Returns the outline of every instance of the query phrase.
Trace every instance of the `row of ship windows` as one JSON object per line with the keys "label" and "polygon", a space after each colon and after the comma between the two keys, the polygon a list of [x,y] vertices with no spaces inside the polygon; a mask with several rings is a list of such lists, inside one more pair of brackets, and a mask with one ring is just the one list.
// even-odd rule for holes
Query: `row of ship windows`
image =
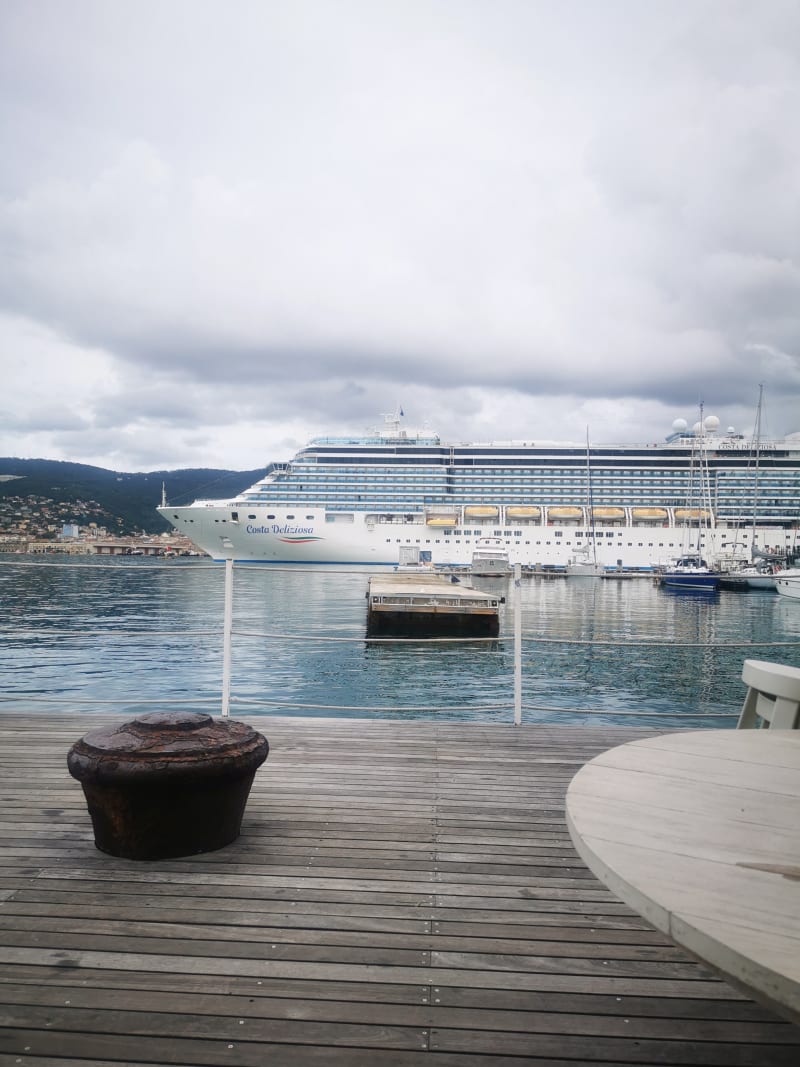
{"label": "row of ship windows", "polygon": [[[406,509],[419,507],[420,497],[412,498],[387,489],[384,493],[375,491],[355,495],[350,491],[343,490],[313,491],[309,489],[299,491],[321,504],[328,501],[341,503],[349,501],[363,503],[365,499]],[[686,496],[676,493],[668,497],[654,495],[650,489],[624,489],[593,494],[593,504],[624,505],[626,501],[633,500],[638,504],[651,503],[655,506],[675,505],[680,506],[686,503]],[[506,502],[533,504],[585,503],[585,496],[577,491],[557,492],[553,491],[539,496],[528,490],[523,493],[505,493]],[[481,494],[464,492],[444,494],[424,494],[421,503],[463,503],[468,504],[486,501]],[[784,489],[760,495],[758,502],[759,508],[780,506],[792,503],[797,499],[798,493]],[[720,492],[709,497],[716,503],[732,505],[737,504],[752,506],[752,498],[746,495],[729,492]],[[276,491],[270,494],[268,499],[252,497],[252,503],[266,503],[291,504],[301,493]]]}
{"label": "row of ship windows", "polygon": [[[328,472],[359,478],[382,474],[402,478],[417,476],[440,477],[445,474],[466,478],[481,475],[495,479],[502,476],[548,477],[577,477],[586,478],[586,465],[578,463],[561,467],[550,466],[543,468],[528,467],[522,464],[506,468],[496,466],[475,464],[465,465],[461,464],[451,465],[443,464],[414,466],[410,465],[382,464],[349,466],[341,464],[324,465],[295,462],[286,471],[289,475],[314,476],[324,476]],[[639,464],[613,465],[609,467],[592,466],[591,477],[620,475],[658,477],[699,475],[681,462],[662,467],[649,466],[645,470]],[[712,468],[707,471],[707,478],[724,477],[756,478],[755,469]],[[763,478],[775,473],[775,468],[761,467],[758,472],[758,477]]]}
{"label": "row of ship windows", "polygon": [[[248,502],[252,504],[290,506],[303,500],[312,501],[373,500],[393,505],[403,500],[403,508],[415,509],[425,503],[472,504],[524,503],[537,505],[571,502],[586,504],[586,495],[575,489],[538,490],[534,487],[513,487],[500,494],[483,493],[475,488],[444,492],[422,492],[413,495],[408,492],[407,487],[374,487],[358,492],[349,487],[308,487],[293,491],[277,490],[265,496],[250,496]],[[674,490],[657,493],[647,488],[618,487],[611,489],[603,487],[592,494],[592,503],[624,505],[626,501],[649,502],[659,506],[674,504],[678,506],[685,505],[690,498],[687,494]],[[770,489],[761,493],[757,499],[758,506],[794,503],[800,498],[800,487],[796,490],[783,488]],[[705,495],[702,499],[719,503],[740,504],[752,507],[754,502],[751,494],[728,489]]]}
{"label": "row of ship windows", "polygon": [[[454,491],[432,490],[410,495],[407,487],[388,486],[382,487],[359,487],[361,491],[352,487],[332,487],[300,486],[291,490],[287,488],[276,489],[262,496],[250,496],[250,501],[268,504],[273,501],[295,500],[302,496],[324,499],[343,497],[354,499],[368,497],[376,499],[411,499],[417,502],[421,500],[453,498],[462,499],[468,502],[485,501],[497,501],[498,493],[484,493],[475,487],[461,487]],[[554,489],[537,491],[535,487],[511,487],[501,495],[505,499],[545,500],[567,496],[571,499],[585,500],[585,495],[576,489],[561,491]],[[604,490],[602,494],[595,493],[594,496],[634,495],[662,499],[664,494],[656,495],[652,490],[644,489],[621,488],[616,491]],[[685,499],[685,495],[673,491],[672,495]]]}
{"label": "row of ship windows", "polygon": [[[453,541],[448,538],[423,539],[397,538],[393,540],[387,537],[386,544],[437,544],[448,545],[452,543],[461,544],[461,540],[457,538]],[[639,547],[658,548],[680,548],[682,544],[671,542],[640,542],[636,543],[629,541],[625,543],[621,542],[614,548],[631,547],[635,544]],[[514,537],[517,544],[544,546],[549,546],[554,543],[549,540],[521,541],[521,532],[515,532]],[[559,541],[559,547],[572,546],[573,540]],[[575,542],[576,546],[583,543],[577,538]],[[511,544],[511,540],[507,540],[506,544]],[[467,541],[468,545],[473,542]],[[705,536],[701,539],[705,541]]]}
{"label": "row of ship windows", "polygon": [[[520,475],[519,472],[496,476],[481,475],[452,477],[424,475],[405,475],[400,479],[390,472],[379,472],[358,476],[343,474],[318,474],[314,472],[297,472],[293,477],[281,481],[286,484],[345,482],[351,485],[395,484],[399,481],[416,487],[421,484],[440,485],[450,482],[466,486],[499,486],[511,484],[572,484],[585,486],[585,478],[577,474]],[[650,472],[645,477],[632,472],[618,472],[614,474],[593,476],[592,485],[628,484],[632,482],[657,486],[668,484],[683,486],[693,484],[690,475],[674,472]],[[756,481],[737,473],[729,475],[721,472],[718,476],[710,481],[711,485],[739,486],[752,492]],[[761,488],[797,485],[798,478],[783,476],[762,477],[758,483]]]}
{"label": "row of ship windows", "polygon": [[[248,514],[246,519],[263,521],[265,519],[274,520],[278,517],[274,514],[269,514],[265,516],[258,516],[255,514]],[[293,514],[288,514],[282,517],[282,521],[296,520],[299,517]],[[239,516],[238,512],[232,512],[230,521],[235,522],[239,522]],[[301,517],[307,520],[314,520],[316,516],[312,513]],[[228,521],[227,519],[214,518],[214,522],[218,523],[220,522],[224,523]],[[183,520],[187,522],[194,523],[194,519],[190,517]],[[173,518],[179,520],[177,513]]]}
{"label": "row of ship windows", "polygon": [[[287,477],[293,480],[328,480],[332,478],[343,478],[349,481],[389,480],[416,481],[422,480],[441,481],[448,477],[471,483],[477,480],[492,482],[509,479],[572,480],[586,482],[585,474],[579,471],[549,471],[535,472],[514,470],[506,471],[460,471],[452,474],[443,470],[431,471],[403,471],[401,476],[394,470],[355,471],[339,470],[333,472],[294,469]],[[592,483],[602,478],[611,479],[661,480],[666,478],[687,480],[691,475],[687,471],[649,471],[643,474],[635,471],[605,471],[592,474]]]}
{"label": "row of ship windows", "polygon": [[[554,487],[565,485],[586,492],[585,480],[575,477],[566,477],[539,479],[512,477],[500,479],[479,478],[465,479],[423,478],[399,479],[388,477],[368,477],[356,479],[345,476],[324,476],[275,481],[254,487],[248,495],[266,495],[277,490],[294,491],[311,487],[345,484],[354,490],[387,486],[418,491],[426,486],[437,491],[447,488],[470,491],[476,488],[487,489],[496,494],[511,486],[525,486],[531,489],[540,488],[549,491]],[[595,478],[592,487],[648,487],[663,491],[673,487],[684,491],[693,486],[698,494],[701,488],[685,477],[675,476],[662,478],[622,477]],[[739,478],[721,478],[705,486],[705,492],[713,493],[723,491],[753,494],[754,482]],[[800,486],[800,478],[775,477],[759,482],[759,491],[797,491]]]}
{"label": "row of ship windows", "polygon": [[[622,538],[630,535],[628,530],[604,531],[597,531],[574,529],[569,532],[568,536],[579,542],[584,539]],[[475,530],[445,529],[442,534],[446,537],[478,537],[483,538],[487,536],[487,531]],[[514,538],[518,540],[523,537],[523,530],[502,530],[496,529],[491,532],[491,536],[498,538]],[[557,531],[553,530],[551,535],[558,540],[564,537],[564,531]],[[532,542],[528,540],[526,544],[552,544],[550,540]],[[745,530],[740,538],[743,542],[748,540],[748,535]],[[427,539],[425,543],[440,543],[440,539]],[[573,543],[569,540],[559,542],[563,545]],[[403,538],[395,538],[396,543],[403,543]],[[387,543],[391,543],[393,539],[387,538]],[[406,542],[411,543],[412,539],[406,538]],[[701,532],[701,537],[705,537],[705,532]],[[664,543],[659,543],[659,547],[663,547]],[[421,543],[419,538],[415,543]],[[627,542],[629,547],[633,543]]]}

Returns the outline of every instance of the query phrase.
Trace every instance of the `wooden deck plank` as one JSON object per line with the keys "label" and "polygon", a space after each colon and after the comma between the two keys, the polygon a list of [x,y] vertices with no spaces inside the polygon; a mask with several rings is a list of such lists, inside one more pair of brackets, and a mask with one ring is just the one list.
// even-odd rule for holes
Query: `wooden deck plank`
{"label": "wooden deck plank", "polygon": [[[630,995],[624,998],[606,993],[587,993],[515,990],[366,982],[328,982],[323,980],[282,978],[256,979],[246,976],[215,976],[194,973],[182,976],[181,993],[189,996],[211,994],[216,997],[242,997],[254,1000],[266,996],[289,1000],[345,1000],[352,1004],[421,1004],[434,1003],[490,1013],[534,1011],[588,1015],[611,1015],[622,1019],[634,1016],[669,1019],[673,1027],[676,1019],[725,1020],[749,1021],[772,1029],[783,1038],[786,1033],[786,1023],[765,1018],[761,1008],[742,999],[664,998]],[[168,972],[104,970],[86,967],[60,966],[43,967],[23,964],[7,964],[0,979],[1,984],[39,987],[29,994],[35,1001],[39,989],[72,988],[138,990],[144,998],[154,992],[174,992],[174,976]]]}
{"label": "wooden deck plank", "polygon": [[[562,927],[537,934],[537,930],[472,925],[469,933],[447,935],[443,923],[424,921],[374,919],[370,916],[331,915],[318,913],[303,916],[284,912],[266,917],[258,914],[202,913],[190,924],[185,914],[175,910],[167,912],[93,905],[39,905],[12,900],[0,914],[0,929],[25,929],[33,931],[60,930],[72,933],[109,934],[137,937],[151,936],[155,930],[163,937],[231,941],[236,934],[253,942],[290,938],[293,943],[319,940],[321,929],[327,932],[327,943],[366,943],[377,939],[384,945],[394,943],[429,951],[434,943],[441,949],[466,951],[484,947],[488,944],[497,952],[529,954],[534,951],[556,956],[574,953],[571,943],[578,943],[585,958],[597,956],[636,959],[683,959],[683,954],[670,943],[652,945],[651,937],[609,937],[607,931],[572,929]],[[203,921],[216,918],[216,922]]]}
{"label": "wooden deck plank", "polygon": [[49,716],[0,715],[0,1055],[45,1067],[162,1064],[318,1065],[327,1067],[388,1067],[500,1067],[525,1064],[681,1064],[780,1067],[800,1058],[800,1031],[754,1004],[680,951],[595,881],[573,851],[564,821],[564,791],[578,768],[600,751],[646,733],[628,728],[523,727],[321,719],[248,719],[270,739],[271,756],[256,778],[239,840],[220,852],[147,864],[117,859],[96,851],[81,789],[66,773],[66,750],[82,734],[114,717]]}
{"label": "wooden deck plank", "polygon": [[[674,1037],[674,1021],[635,1012],[623,1018],[616,1014],[595,1014],[581,1008],[594,1005],[560,1005],[562,1010],[548,1010],[527,1005],[525,1009],[483,1010],[476,1006],[445,1006],[446,991],[440,990],[430,1003],[383,1002],[370,1004],[370,1020],[378,1025],[430,1027],[434,1020],[444,1028],[475,1029],[477,1019],[488,1030],[516,1033],[558,1033],[565,1029],[571,1034],[666,1039]],[[216,1016],[224,1009],[225,1016],[324,1021],[337,1020],[350,1023],[363,1022],[364,1004],[357,993],[339,1000],[286,995],[272,989],[256,998],[233,994],[221,998],[215,993],[177,993],[166,989],[138,990],[137,1012]],[[124,1010],[130,1008],[130,990],[123,988],[89,989],[80,985],[38,987],[33,993],[28,986],[7,984],[3,989],[3,1000],[8,1004],[82,1008],[94,1010]],[[688,1040],[781,1043],[785,1035],[783,1028],[771,1022],[696,1018],[681,1021],[681,1035]]]}
{"label": "wooden deck plank", "polygon": [[[37,1037],[42,1054],[35,1059],[36,1067],[82,1067],[89,1062],[94,1067],[178,1067],[218,1067],[223,1063],[232,1067],[299,1067],[376,1067],[376,1050],[350,1047],[284,1045],[250,1042],[199,1041],[174,1039],[169,1041],[139,1036],[123,1041],[119,1035],[52,1033],[18,1030],[13,1033],[15,1045],[28,1049]],[[529,1063],[555,1064],[553,1059],[536,1055],[515,1056],[456,1053],[404,1051],[381,1049],[379,1055],[380,1067],[418,1067],[422,1063],[437,1067],[522,1067]],[[591,1067],[597,1061],[570,1059],[570,1067]],[[623,1067],[611,1061],[605,1067]]]}

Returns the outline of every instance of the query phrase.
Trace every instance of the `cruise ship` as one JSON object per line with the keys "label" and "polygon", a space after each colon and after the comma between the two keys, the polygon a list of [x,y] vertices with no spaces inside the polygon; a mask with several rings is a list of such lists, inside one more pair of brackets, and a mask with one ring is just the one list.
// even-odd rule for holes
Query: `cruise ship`
{"label": "cruise ship", "polygon": [[[162,502],[158,512],[214,560],[275,564],[397,566],[403,546],[415,546],[436,566],[469,566],[477,543],[488,537],[502,539],[511,563],[528,568],[561,568],[590,545],[604,568],[641,569],[662,567],[686,551],[688,544],[717,561],[747,560],[761,552],[781,556],[795,553],[800,522],[800,432],[776,441],[753,441],[731,430],[720,431],[718,418],[710,415],[690,428],[680,419],[660,443],[599,445],[527,441],[447,444],[430,431],[406,429],[402,412],[385,416],[383,426],[358,435],[315,438],[289,462],[269,464],[259,482],[232,499],[198,500],[184,506]],[[703,497],[697,495],[701,470]]]}

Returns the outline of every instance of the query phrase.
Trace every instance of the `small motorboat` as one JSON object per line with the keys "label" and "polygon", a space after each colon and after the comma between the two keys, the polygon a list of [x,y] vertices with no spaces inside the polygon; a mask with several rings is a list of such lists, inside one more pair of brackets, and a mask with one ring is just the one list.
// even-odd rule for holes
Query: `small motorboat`
{"label": "small motorboat", "polygon": [[506,576],[510,574],[512,569],[507,548],[503,540],[497,537],[486,537],[478,540],[474,547],[470,569],[473,576]]}

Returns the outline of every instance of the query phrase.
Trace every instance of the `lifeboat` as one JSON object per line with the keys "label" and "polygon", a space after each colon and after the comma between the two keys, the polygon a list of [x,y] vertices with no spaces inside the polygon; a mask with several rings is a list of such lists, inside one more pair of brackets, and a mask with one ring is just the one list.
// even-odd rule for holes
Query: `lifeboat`
{"label": "lifeboat", "polygon": [[594,520],[616,521],[624,521],[625,515],[624,509],[617,507],[593,507],[591,511]]}
{"label": "lifeboat", "polygon": [[465,517],[476,518],[496,518],[499,514],[499,509],[497,506],[483,505],[474,505],[470,506],[466,506],[464,510]]}
{"label": "lifeboat", "polygon": [[675,511],[675,518],[677,522],[709,522],[712,518],[712,513],[709,509],[701,508],[677,508]]}
{"label": "lifeboat", "polygon": [[506,509],[506,516],[510,519],[538,519],[541,514],[541,508],[537,506],[529,506],[522,505],[518,506],[508,506]]}
{"label": "lifeboat", "polygon": [[583,517],[583,512],[582,508],[574,506],[554,506],[547,509],[548,520],[569,521],[581,521]]}
{"label": "lifeboat", "polygon": [[639,507],[632,509],[632,515],[633,521],[654,522],[665,522],[669,519],[667,509],[655,507]]}
{"label": "lifeboat", "polygon": [[459,522],[458,516],[455,512],[450,514],[434,514],[426,516],[426,525],[434,527],[450,527],[457,526]]}

